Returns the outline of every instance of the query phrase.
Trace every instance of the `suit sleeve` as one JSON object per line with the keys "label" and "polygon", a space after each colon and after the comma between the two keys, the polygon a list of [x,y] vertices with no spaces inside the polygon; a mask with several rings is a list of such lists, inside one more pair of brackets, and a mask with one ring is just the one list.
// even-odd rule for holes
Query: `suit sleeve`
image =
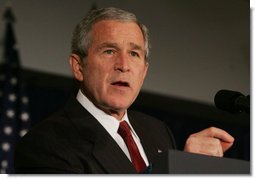
{"label": "suit sleeve", "polygon": [[172,133],[172,132],[165,123],[164,123],[166,127],[167,132],[169,136],[170,140],[172,144],[172,149],[175,149],[176,151],[177,147],[176,142],[173,134]]}

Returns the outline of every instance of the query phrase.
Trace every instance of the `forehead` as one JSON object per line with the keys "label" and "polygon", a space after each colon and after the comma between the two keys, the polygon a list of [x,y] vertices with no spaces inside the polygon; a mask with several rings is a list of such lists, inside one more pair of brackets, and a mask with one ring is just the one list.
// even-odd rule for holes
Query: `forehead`
{"label": "forehead", "polygon": [[144,38],[141,30],[139,26],[134,22],[125,21],[109,20],[105,20],[97,22],[93,25],[92,30],[92,36],[93,42],[100,42],[104,43],[106,41],[110,41],[116,43],[122,43],[135,44],[140,46],[144,49]]}

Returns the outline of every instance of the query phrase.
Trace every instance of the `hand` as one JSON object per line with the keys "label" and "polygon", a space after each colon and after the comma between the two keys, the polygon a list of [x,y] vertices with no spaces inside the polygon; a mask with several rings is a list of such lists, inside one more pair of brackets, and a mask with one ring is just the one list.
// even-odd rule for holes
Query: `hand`
{"label": "hand", "polygon": [[213,127],[212,127],[205,129],[197,133],[190,135],[186,142],[184,149],[184,151],[194,153],[209,155],[214,156],[222,157],[225,151],[226,151],[233,145],[234,139],[234,138],[225,131],[221,129]]}

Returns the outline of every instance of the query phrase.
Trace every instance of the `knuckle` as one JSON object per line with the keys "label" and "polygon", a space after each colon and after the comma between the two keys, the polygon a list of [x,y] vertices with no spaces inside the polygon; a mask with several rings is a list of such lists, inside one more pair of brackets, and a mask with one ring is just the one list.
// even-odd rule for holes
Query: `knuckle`
{"label": "knuckle", "polygon": [[211,132],[213,132],[217,129],[214,127],[209,127],[209,129],[207,129]]}
{"label": "knuckle", "polygon": [[221,142],[220,139],[215,138],[215,143],[217,146],[221,146]]}
{"label": "knuckle", "polygon": [[193,140],[191,136],[186,140],[186,144],[188,145],[193,142],[191,141]]}

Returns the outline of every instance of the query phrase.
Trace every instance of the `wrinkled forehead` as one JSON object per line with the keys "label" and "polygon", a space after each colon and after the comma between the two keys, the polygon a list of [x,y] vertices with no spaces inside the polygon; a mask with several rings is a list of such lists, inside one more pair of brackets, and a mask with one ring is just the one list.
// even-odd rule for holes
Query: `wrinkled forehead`
{"label": "wrinkled forehead", "polygon": [[100,21],[93,25],[91,32],[92,37],[92,41],[99,41],[97,40],[104,41],[101,43],[108,42],[116,43],[119,41],[124,41],[129,44],[136,48],[140,48],[144,50],[145,48],[145,43],[144,39],[143,34],[140,28],[135,22],[125,21],[107,20],[103,20],[105,21]]}

